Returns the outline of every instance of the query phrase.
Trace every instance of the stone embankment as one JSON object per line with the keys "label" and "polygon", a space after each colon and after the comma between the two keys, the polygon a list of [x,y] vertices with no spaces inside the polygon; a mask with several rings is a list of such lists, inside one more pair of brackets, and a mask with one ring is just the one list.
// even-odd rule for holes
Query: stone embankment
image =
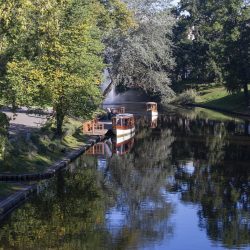
{"label": "stone embankment", "polygon": [[28,186],[17,192],[9,196],[5,199],[0,202],[0,220],[1,220],[8,214],[25,201],[30,195],[34,193],[36,189],[36,185],[31,185],[33,186]]}

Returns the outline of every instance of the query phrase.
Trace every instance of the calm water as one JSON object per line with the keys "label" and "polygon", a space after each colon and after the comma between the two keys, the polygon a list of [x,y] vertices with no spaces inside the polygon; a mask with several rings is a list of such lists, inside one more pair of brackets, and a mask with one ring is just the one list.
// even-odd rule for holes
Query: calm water
{"label": "calm water", "polygon": [[226,249],[250,249],[250,137],[250,122],[223,116],[219,113],[187,110],[166,110],[154,120],[143,117],[138,118],[135,136],[124,142],[118,142],[114,139],[98,144],[75,162],[68,170],[51,180],[39,183],[42,191],[31,200],[12,213],[0,226],[0,249],[45,249],[169,249],[173,250]]}

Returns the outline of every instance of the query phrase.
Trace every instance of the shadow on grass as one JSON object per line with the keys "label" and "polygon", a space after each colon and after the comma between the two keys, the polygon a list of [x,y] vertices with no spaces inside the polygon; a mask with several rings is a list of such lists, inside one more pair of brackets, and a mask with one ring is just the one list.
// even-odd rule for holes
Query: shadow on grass
{"label": "shadow on grass", "polygon": [[[210,101],[202,102],[202,104],[212,107],[216,107],[231,111],[250,113],[250,111],[247,107],[245,103],[245,100],[244,93],[236,93],[238,94],[233,94],[214,100]],[[249,93],[250,95],[250,92]]]}
{"label": "shadow on grass", "polygon": [[15,140],[11,141],[7,152],[3,160],[0,159],[0,173],[5,174],[23,174],[44,172],[46,169],[48,167],[56,161],[63,157],[68,153],[73,150],[80,147],[87,141],[88,137],[82,134],[80,127],[81,123],[75,121],[69,118],[65,123],[64,130],[64,136],[60,139],[54,137],[54,129],[52,125],[49,125],[44,127],[38,131],[34,131],[27,138],[27,135],[21,135]]}

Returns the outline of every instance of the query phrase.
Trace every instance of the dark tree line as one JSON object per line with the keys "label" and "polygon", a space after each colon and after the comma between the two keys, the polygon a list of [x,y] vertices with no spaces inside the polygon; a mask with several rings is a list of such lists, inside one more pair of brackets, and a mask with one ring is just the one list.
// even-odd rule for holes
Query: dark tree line
{"label": "dark tree line", "polygon": [[229,92],[235,92],[243,90],[246,98],[246,104],[249,104],[248,85],[250,82],[250,5],[248,0],[222,0],[218,1],[212,0],[205,1],[197,0],[181,0],[178,5],[173,11],[178,21],[174,31],[175,46],[174,53],[176,60],[176,66],[174,74],[174,81],[177,82],[192,84],[204,84],[219,83],[224,84]]}

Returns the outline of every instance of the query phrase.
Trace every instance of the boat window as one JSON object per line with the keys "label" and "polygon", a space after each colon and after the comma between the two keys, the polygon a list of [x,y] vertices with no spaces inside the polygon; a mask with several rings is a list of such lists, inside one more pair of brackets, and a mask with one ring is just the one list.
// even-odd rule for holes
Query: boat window
{"label": "boat window", "polygon": [[122,119],[117,119],[116,123],[118,126],[122,126]]}
{"label": "boat window", "polygon": [[128,126],[128,119],[125,119],[124,122],[124,126]]}

